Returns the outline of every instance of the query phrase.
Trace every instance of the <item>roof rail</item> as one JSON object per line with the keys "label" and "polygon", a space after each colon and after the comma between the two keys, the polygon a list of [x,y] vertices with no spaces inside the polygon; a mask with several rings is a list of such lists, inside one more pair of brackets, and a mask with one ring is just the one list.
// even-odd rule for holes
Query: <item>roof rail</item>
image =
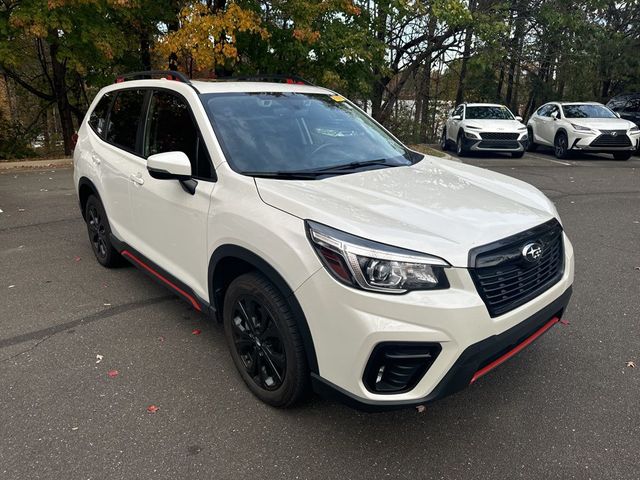
{"label": "roof rail", "polygon": [[151,79],[154,77],[165,78],[171,80],[179,81],[187,84],[191,84],[191,80],[181,72],[169,70],[153,70],[149,71],[142,71],[129,73],[117,76],[115,83],[121,83],[128,80]]}
{"label": "roof rail", "polygon": [[261,82],[283,83],[300,85],[317,86],[303,78],[295,75],[271,74],[255,74],[257,75],[221,77],[210,79],[204,79],[211,81],[238,81]]}
{"label": "roof rail", "polygon": [[155,77],[162,79],[177,81],[184,83],[192,87],[198,94],[200,93],[196,87],[192,83],[190,79],[184,74],[180,72],[171,70],[151,70],[149,71],[141,71],[120,75],[116,78],[115,83],[121,83],[129,80],[152,79]]}

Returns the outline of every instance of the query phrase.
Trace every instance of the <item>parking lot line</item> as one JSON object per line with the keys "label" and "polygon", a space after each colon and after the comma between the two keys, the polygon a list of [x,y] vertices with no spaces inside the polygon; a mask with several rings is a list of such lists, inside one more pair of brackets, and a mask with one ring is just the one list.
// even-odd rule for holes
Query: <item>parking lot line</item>
{"label": "parking lot line", "polygon": [[528,156],[535,158],[549,161],[554,163],[561,164],[567,166],[572,166],[572,164],[568,162],[564,162],[559,160],[552,159],[547,157],[534,154],[529,152]]}

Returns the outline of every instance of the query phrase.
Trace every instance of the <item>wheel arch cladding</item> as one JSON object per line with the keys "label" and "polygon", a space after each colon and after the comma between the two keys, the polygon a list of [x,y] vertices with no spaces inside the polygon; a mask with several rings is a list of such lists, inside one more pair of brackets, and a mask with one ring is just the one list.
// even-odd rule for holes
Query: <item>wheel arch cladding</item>
{"label": "wheel arch cladding", "polygon": [[224,297],[226,290],[231,282],[240,275],[252,271],[258,271],[273,283],[284,296],[296,320],[297,327],[303,342],[309,368],[313,373],[319,373],[316,354],[310,330],[304,313],[291,288],[278,271],[260,256],[240,246],[229,244],[225,244],[217,248],[212,254],[209,262],[208,273],[209,285],[208,283],[209,298],[216,311],[217,319],[222,320]]}
{"label": "wheel arch cladding", "polygon": [[82,177],[79,181],[78,192],[79,204],[83,218],[85,218],[85,214],[86,204],[88,200],[89,196],[94,195],[100,200],[100,197],[94,184],[86,177]]}

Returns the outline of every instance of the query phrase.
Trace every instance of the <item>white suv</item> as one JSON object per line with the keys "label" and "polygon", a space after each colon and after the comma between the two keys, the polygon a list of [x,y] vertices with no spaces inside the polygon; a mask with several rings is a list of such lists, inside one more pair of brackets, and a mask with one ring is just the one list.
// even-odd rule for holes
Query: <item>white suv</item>
{"label": "white suv", "polygon": [[412,152],[352,103],[334,92],[307,84],[241,81],[199,82],[171,73],[173,80],[124,78],[99,92],[82,124],[74,157],[74,180],[96,259],[107,268],[124,258],[189,302],[195,308],[222,321],[232,357],[245,383],[257,397],[274,406],[287,407],[300,399],[309,388],[364,409],[393,408],[430,402],[469,385],[514,354],[558,322],[568,302],[574,273],[572,249],[553,205],[540,191],[521,181],[489,171]]}
{"label": "white suv", "polygon": [[506,106],[497,104],[477,103],[466,103],[457,106],[451,113],[446,122],[441,135],[441,149],[446,151],[450,144],[454,144],[458,155],[463,156],[471,152],[510,152],[514,158],[521,158],[526,150],[528,143],[527,127],[522,123],[522,118],[514,116]]}
{"label": "white suv", "polygon": [[611,153],[616,160],[628,160],[631,156],[640,146],[640,129],[632,122],[622,119],[610,109],[599,103],[593,102],[551,102],[540,107],[529,120],[528,127],[530,141],[529,150],[534,150],[540,145],[553,147],[556,158],[565,159],[574,151],[584,151],[594,153]]}

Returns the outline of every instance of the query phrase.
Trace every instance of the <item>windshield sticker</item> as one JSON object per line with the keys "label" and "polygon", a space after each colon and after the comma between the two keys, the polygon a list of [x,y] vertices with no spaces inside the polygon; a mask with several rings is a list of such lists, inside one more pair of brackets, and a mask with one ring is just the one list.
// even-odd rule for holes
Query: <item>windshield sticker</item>
{"label": "windshield sticker", "polygon": [[336,102],[343,102],[347,100],[343,97],[344,96],[339,95],[332,95],[330,98],[334,100]]}

